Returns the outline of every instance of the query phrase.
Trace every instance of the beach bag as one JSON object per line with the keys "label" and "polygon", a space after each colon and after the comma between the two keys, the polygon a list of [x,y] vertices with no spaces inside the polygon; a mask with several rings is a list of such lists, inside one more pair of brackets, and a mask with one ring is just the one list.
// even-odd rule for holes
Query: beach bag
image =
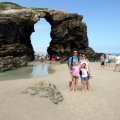
{"label": "beach bag", "polygon": [[80,69],[79,75],[80,73],[80,77],[82,75],[82,71]]}

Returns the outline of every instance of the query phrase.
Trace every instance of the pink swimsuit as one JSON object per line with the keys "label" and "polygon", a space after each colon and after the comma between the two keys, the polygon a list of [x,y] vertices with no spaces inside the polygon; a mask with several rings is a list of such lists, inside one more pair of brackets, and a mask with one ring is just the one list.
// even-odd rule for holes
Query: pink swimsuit
{"label": "pink swimsuit", "polygon": [[75,76],[79,76],[80,69],[81,65],[80,64],[76,66],[75,64],[72,68],[72,75]]}

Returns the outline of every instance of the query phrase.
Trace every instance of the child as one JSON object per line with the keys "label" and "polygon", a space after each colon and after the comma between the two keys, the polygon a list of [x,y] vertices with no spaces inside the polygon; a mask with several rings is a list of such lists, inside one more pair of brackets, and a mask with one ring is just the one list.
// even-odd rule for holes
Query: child
{"label": "child", "polygon": [[72,82],[73,86],[73,90],[76,91],[77,91],[78,79],[79,78],[80,66],[81,66],[78,61],[75,61],[75,64],[72,68],[71,72],[72,76],[72,80],[74,80]]}
{"label": "child", "polygon": [[83,63],[81,66],[81,76],[82,90],[84,92],[86,92],[87,88],[87,85],[89,78],[88,72],[86,64],[87,63]]}

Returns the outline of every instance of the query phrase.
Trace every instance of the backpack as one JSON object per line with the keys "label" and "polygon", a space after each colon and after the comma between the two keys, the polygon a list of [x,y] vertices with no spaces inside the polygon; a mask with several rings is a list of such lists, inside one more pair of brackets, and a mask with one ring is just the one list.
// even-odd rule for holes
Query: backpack
{"label": "backpack", "polygon": [[[73,57],[72,55],[71,66],[73,66]],[[81,58],[77,57],[79,63],[80,60],[80,59]]]}

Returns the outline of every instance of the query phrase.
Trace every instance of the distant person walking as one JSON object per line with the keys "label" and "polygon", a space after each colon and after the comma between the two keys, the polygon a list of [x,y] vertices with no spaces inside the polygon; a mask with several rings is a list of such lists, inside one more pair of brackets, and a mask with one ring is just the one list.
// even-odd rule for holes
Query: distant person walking
{"label": "distant person walking", "polygon": [[107,68],[108,64],[108,58],[106,54],[105,55],[105,65]]}
{"label": "distant person walking", "polygon": [[112,57],[110,53],[108,56],[108,66],[111,67]]}
{"label": "distant person walking", "polygon": [[71,72],[73,68],[73,66],[74,66],[76,61],[78,61],[79,63],[80,58],[78,56],[78,52],[79,51],[75,50],[74,49],[72,57],[69,58],[69,63],[68,63],[70,71],[70,72],[72,79],[70,82],[69,80],[69,90],[71,90],[73,80],[73,77]]}
{"label": "distant person walking", "polygon": [[105,63],[105,55],[103,53],[100,58],[101,68],[102,69],[104,69]]}
{"label": "distant person walking", "polygon": [[120,72],[120,56],[117,55],[115,58],[115,67],[114,71],[118,71],[117,70]]}

